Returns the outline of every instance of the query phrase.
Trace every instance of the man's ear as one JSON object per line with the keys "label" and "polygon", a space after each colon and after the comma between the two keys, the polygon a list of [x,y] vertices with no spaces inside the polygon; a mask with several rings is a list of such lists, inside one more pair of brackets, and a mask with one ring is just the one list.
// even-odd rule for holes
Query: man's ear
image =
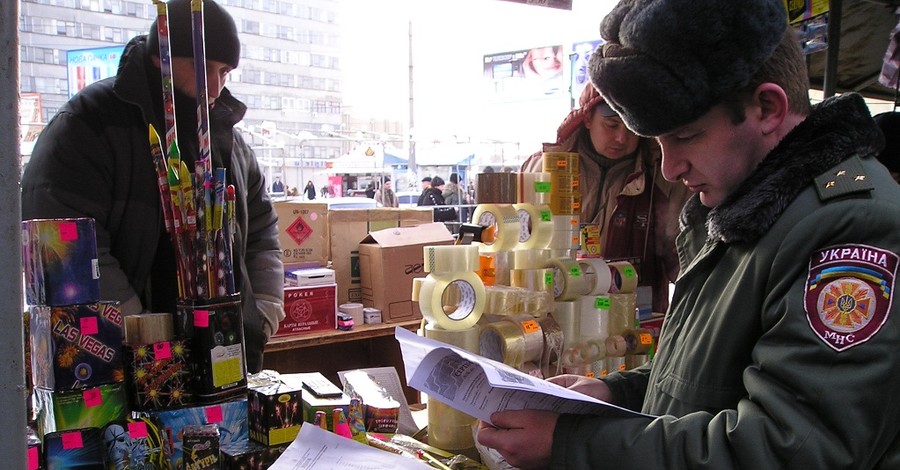
{"label": "man's ear", "polygon": [[782,87],[774,83],[767,82],[760,85],[756,88],[753,97],[753,102],[758,106],[759,112],[758,116],[760,128],[764,134],[768,135],[778,130],[785,121],[789,112],[789,105],[787,95]]}

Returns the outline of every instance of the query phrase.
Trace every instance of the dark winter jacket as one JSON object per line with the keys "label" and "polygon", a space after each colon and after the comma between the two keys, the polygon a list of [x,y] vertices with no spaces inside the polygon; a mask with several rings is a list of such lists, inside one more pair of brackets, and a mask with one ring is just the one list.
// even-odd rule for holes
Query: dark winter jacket
{"label": "dark winter jacket", "polygon": [[900,402],[889,395],[900,388],[900,303],[893,300],[900,247],[900,188],[874,157],[882,140],[861,97],[853,94],[831,99],[815,107],[811,115],[788,134],[741,186],[712,211],[702,206],[695,195],[681,214],[686,227],[677,241],[682,268],[652,366],[608,377],[615,403],[659,417],[604,418],[561,415],[554,432],[553,468],[594,468],[609,466],[621,469],[676,468],[900,469]]}
{"label": "dark winter jacket", "polygon": [[[171,290],[162,288],[163,280],[148,288],[150,278],[175,280],[174,259],[163,226],[159,193],[148,140],[148,123],[152,123],[162,136],[165,132],[162,113],[159,71],[153,67],[147,54],[144,35],[130,40],[121,60],[117,76],[88,86],[64,105],[40,135],[22,179],[22,218],[91,217],[95,219],[102,299],[120,301],[126,314],[138,313],[143,309],[154,311],[171,311],[175,303]],[[214,165],[226,167],[228,182],[236,187],[236,229],[234,244],[234,260],[236,283],[242,294],[245,342],[249,371],[261,369],[263,347],[266,341],[263,325],[272,333],[283,316],[283,269],[277,232],[277,218],[266,192],[264,179],[253,152],[232,127],[243,118],[246,108],[225,89],[210,111],[211,145]],[[192,170],[197,146],[196,132],[178,132],[182,158]],[[185,119],[179,121],[179,130],[192,128],[195,124]],[[190,106],[183,106],[177,116],[191,115]],[[151,298],[150,290],[166,293],[165,298]],[[160,266],[172,276],[159,275]]]}

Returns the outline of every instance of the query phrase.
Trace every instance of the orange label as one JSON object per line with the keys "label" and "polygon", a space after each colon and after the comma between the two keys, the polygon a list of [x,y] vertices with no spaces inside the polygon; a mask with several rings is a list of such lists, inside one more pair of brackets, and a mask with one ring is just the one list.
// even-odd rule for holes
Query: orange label
{"label": "orange label", "polygon": [[639,340],[642,345],[651,345],[652,343],[652,335],[648,333],[643,333],[639,335]]}
{"label": "orange label", "polygon": [[532,320],[528,320],[521,322],[522,329],[526,334],[540,332],[540,326],[536,321]]}

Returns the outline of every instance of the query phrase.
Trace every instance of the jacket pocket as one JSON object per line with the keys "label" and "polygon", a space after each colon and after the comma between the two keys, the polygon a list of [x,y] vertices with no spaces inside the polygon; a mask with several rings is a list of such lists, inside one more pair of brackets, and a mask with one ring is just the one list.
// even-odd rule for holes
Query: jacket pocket
{"label": "jacket pocket", "polygon": [[655,400],[656,404],[667,408],[667,412],[688,412],[700,410],[715,412],[724,409],[735,408],[739,400],[747,395],[743,386],[729,386],[718,383],[699,383],[695,381],[688,381],[676,374],[670,373],[658,381],[655,385],[657,392],[670,397],[671,403],[666,403],[666,398],[658,396]]}

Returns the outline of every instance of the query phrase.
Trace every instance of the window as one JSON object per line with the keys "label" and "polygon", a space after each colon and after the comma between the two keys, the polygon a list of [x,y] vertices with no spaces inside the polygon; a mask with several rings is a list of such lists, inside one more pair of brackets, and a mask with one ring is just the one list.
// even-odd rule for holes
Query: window
{"label": "window", "polygon": [[242,20],[242,29],[244,33],[249,34],[260,35],[260,27],[259,22],[255,21],[247,20]]}

